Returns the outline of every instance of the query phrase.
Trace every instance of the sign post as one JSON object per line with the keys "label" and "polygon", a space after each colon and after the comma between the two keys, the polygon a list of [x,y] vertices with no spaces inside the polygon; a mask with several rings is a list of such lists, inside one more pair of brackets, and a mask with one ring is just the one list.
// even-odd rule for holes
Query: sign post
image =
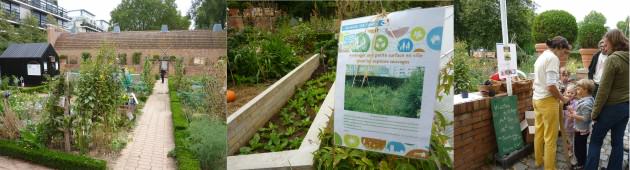
{"label": "sign post", "polygon": [[436,103],[436,94],[438,83],[440,67],[440,58],[442,53],[452,49],[443,49],[445,43],[453,43],[441,40],[448,34],[452,34],[452,28],[445,28],[446,24],[453,19],[445,14],[453,7],[438,7],[424,9],[417,8],[385,14],[352,19],[342,21],[339,42],[334,113],[334,139],[336,145],[420,159],[429,157],[431,131]]}
{"label": "sign post", "polygon": [[[500,8],[501,20],[502,34],[502,38],[503,44],[508,44],[509,42],[508,36],[507,17],[506,0],[499,0],[500,2]],[[506,79],[508,96],[512,96],[512,80],[511,76],[507,78]],[[501,49],[497,49],[498,52]],[[514,58],[515,60],[515,55]]]}

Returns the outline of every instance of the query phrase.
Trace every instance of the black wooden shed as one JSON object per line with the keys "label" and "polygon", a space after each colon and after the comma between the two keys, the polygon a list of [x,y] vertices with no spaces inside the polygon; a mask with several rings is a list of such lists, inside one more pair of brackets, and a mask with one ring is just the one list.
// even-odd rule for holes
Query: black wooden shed
{"label": "black wooden shed", "polygon": [[59,57],[51,44],[47,43],[27,43],[25,44],[11,44],[0,57],[0,76],[4,77],[7,76],[15,76],[18,78],[23,77],[26,86],[33,86],[40,85],[44,79],[44,73],[52,76],[60,74],[59,68],[60,69]]}

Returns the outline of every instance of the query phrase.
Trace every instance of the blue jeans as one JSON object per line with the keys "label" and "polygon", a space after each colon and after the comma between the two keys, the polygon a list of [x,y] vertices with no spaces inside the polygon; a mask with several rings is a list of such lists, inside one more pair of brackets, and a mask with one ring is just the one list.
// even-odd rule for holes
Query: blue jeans
{"label": "blue jeans", "polygon": [[628,103],[624,102],[619,104],[604,106],[599,114],[595,124],[593,126],[588,151],[587,160],[584,169],[587,170],[595,170],[599,168],[600,152],[604,139],[608,131],[611,131],[611,142],[612,148],[607,167],[608,170],[622,170],[623,154],[623,138],[625,130],[629,117],[629,110]]}

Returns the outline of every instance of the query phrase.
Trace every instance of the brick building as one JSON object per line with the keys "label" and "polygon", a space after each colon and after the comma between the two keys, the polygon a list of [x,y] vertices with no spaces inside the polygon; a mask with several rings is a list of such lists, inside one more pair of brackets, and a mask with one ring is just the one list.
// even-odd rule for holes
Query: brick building
{"label": "brick building", "polygon": [[[186,74],[199,74],[203,72],[211,72],[215,74],[224,74],[225,70],[215,69],[214,64],[218,61],[220,57],[227,55],[226,32],[213,32],[209,30],[187,30],[165,31],[137,31],[115,32],[91,32],[71,33],[59,28],[48,27],[48,40],[53,46],[57,52],[61,56],[62,70],[74,70],[78,69],[82,53],[87,52],[95,56],[103,43],[111,44],[115,48],[118,54],[126,54],[126,67],[135,72],[141,72],[145,57],[152,58],[156,55],[161,56],[183,58]],[[141,62],[134,63],[132,57],[135,52],[142,53]],[[172,61],[169,64],[169,73],[173,72]],[[153,68],[157,71],[157,63]]]}

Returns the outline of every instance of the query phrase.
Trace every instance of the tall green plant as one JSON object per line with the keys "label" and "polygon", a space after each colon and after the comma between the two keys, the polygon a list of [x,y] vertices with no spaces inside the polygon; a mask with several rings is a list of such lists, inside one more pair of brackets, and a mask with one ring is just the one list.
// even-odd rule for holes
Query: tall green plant
{"label": "tall green plant", "polygon": [[464,42],[456,42],[455,47],[455,55],[453,59],[454,69],[455,93],[458,94],[464,91],[471,91],[471,86],[473,79],[471,71],[470,62],[470,57],[467,50],[468,45]]}
{"label": "tall green plant", "polygon": [[120,120],[120,114],[117,114],[117,108],[125,102],[124,96],[126,95],[123,90],[121,80],[118,76],[120,70],[115,62],[116,54],[115,50],[112,46],[103,45],[100,49],[95,59],[88,61],[81,65],[80,72],[78,79],[76,91],[77,97],[75,104],[80,116],[77,121],[79,125],[75,130],[77,138],[77,144],[82,151],[86,151],[90,142],[92,129],[95,125],[100,124],[104,126],[107,130],[116,131],[116,125]]}
{"label": "tall green plant", "polygon": [[154,77],[152,77],[151,72],[153,66],[153,62],[150,61],[148,57],[145,57],[143,68],[141,75],[142,80],[143,82],[149,90],[149,94],[151,93],[153,85],[154,85],[155,81],[156,81]]}

